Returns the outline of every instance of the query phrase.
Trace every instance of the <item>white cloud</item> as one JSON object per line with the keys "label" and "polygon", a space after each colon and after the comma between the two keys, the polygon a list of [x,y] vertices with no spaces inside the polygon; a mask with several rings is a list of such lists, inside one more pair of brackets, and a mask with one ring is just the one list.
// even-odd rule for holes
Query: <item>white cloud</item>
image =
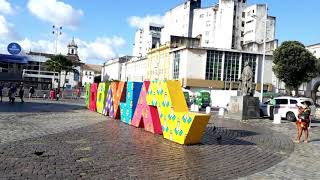
{"label": "white cloud", "polygon": [[[76,38],[75,41],[78,46],[78,54],[81,60],[86,63],[101,64],[107,60],[111,58],[118,57],[120,49],[124,46],[126,42],[123,38],[116,36],[110,38],[106,37],[100,37],[93,41],[86,41]],[[33,52],[54,53],[55,51],[54,41],[43,40],[33,41],[27,38],[23,39],[24,40],[16,41],[23,47],[24,52],[35,51]],[[62,54],[67,54],[67,46],[71,39],[72,38],[62,36],[58,44],[58,52]],[[0,53],[7,53],[6,50],[7,44],[10,42],[6,42],[0,43]]]}
{"label": "white cloud", "polygon": [[115,36],[111,38],[104,37],[98,38],[94,41],[92,42],[88,42],[82,41],[78,39],[77,40],[79,48],[78,51],[79,51],[79,55],[82,59],[87,61],[88,62],[102,63],[106,61],[108,59],[116,57],[119,55],[119,51],[125,44],[126,43],[124,39],[120,37]]}
{"label": "white cloud", "polygon": [[159,15],[148,15],[144,17],[132,16],[128,18],[128,23],[129,21],[130,26],[138,28],[142,28],[148,24],[149,23],[163,24],[163,16]]}
{"label": "white cloud", "polygon": [[18,39],[18,36],[15,30],[14,29],[14,25],[6,21],[5,17],[0,15],[0,40],[8,40],[12,39],[13,40]]}
{"label": "white cloud", "polygon": [[40,19],[55,24],[53,25],[61,26],[65,26],[71,28],[75,28],[80,25],[80,20],[83,15],[83,11],[78,9],[74,9],[72,6],[61,1],[53,0],[29,0],[27,5],[29,10],[32,14]]}
{"label": "white cloud", "polygon": [[8,0],[0,0],[0,13],[7,14],[13,14],[14,12],[14,11],[10,3],[8,2],[6,1]]}

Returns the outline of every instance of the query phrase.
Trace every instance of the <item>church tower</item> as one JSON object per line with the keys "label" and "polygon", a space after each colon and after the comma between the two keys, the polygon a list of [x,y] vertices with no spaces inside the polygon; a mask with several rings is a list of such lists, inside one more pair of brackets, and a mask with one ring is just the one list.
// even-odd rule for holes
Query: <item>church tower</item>
{"label": "church tower", "polygon": [[74,37],[72,40],[68,45],[68,55],[69,55],[73,56],[71,55],[77,56],[78,54],[77,49],[78,51],[78,47],[74,40]]}

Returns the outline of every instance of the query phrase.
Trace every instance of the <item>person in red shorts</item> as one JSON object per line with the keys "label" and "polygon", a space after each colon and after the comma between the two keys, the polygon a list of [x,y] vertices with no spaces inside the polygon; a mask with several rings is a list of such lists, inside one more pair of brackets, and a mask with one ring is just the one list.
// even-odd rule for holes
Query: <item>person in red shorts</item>
{"label": "person in red shorts", "polygon": [[304,133],[304,142],[307,143],[308,143],[309,135],[309,130],[308,130],[310,122],[310,116],[311,112],[310,105],[311,105],[309,101],[305,101],[300,103],[303,104],[299,107],[299,111],[297,123],[298,134],[297,139],[295,142],[298,143],[300,143],[300,141],[303,131]]}

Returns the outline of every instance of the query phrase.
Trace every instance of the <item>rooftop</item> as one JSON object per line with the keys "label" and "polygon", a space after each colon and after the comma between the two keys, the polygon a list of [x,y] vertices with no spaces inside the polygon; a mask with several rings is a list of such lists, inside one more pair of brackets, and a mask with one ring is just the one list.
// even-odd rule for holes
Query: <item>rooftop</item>
{"label": "rooftop", "polygon": [[83,70],[92,70],[92,71],[101,73],[102,67],[101,65],[89,64],[85,64],[82,66]]}

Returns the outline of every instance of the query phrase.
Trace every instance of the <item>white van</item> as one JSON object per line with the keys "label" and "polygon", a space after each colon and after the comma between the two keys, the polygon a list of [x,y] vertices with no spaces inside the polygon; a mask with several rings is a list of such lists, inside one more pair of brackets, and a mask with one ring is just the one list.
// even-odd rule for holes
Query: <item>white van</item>
{"label": "white van", "polygon": [[[274,114],[281,114],[279,115],[283,118],[285,118],[290,121],[296,121],[298,117],[298,105],[305,101],[309,101],[311,105],[310,107],[311,109],[311,117],[315,112],[316,108],[312,99],[308,98],[301,97],[297,97],[283,96],[284,97],[280,97],[274,98],[276,102],[276,104],[274,110]],[[269,107],[270,107],[269,102],[271,100],[268,100],[268,101],[262,104],[260,104],[260,114],[263,116],[270,116]]]}

